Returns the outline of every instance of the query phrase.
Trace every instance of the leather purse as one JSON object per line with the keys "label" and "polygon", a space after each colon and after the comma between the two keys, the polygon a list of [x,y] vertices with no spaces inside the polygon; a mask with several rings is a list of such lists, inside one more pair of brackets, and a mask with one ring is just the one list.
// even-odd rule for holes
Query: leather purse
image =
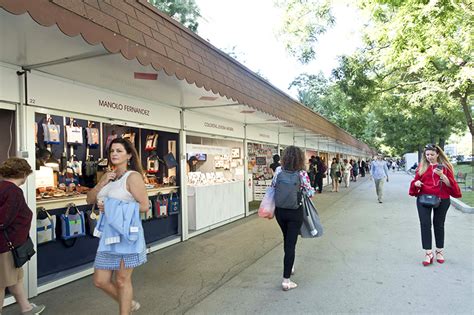
{"label": "leather purse", "polygon": [[94,235],[94,231],[97,225],[98,221],[100,217],[100,211],[96,211],[96,206],[94,203],[91,210],[87,210],[86,213],[89,231],[89,233],[90,235],[95,237]]}
{"label": "leather purse", "polygon": [[21,267],[32,258],[35,253],[36,253],[34,249],[34,245],[30,237],[28,236],[27,240],[21,245],[20,246],[14,247],[12,243],[9,239],[5,228],[3,232],[9,248],[12,253],[14,264],[16,268],[20,268]]}
{"label": "leather purse", "polygon": [[418,202],[419,200],[420,204],[426,207],[428,207],[437,208],[440,204],[441,200],[442,199],[435,195],[425,194],[423,194],[418,197]]}

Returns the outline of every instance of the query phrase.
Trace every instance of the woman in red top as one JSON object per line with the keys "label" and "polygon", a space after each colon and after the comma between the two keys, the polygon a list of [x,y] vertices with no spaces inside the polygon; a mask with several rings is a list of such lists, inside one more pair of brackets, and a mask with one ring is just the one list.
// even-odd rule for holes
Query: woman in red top
{"label": "woman in red top", "polygon": [[[417,205],[421,229],[422,248],[426,251],[425,258],[421,263],[425,266],[432,264],[434,256],[432,250],[431,213],[433,209],[433,221],[435,240],[437,249],[435,250],[437,262],[441,264],[445,261],[443,256],[444,240],[444,226],[446,215],[450,205],[450,196],[457,198],[462,197],[460,189],[454,177],[453,167],[443,151],[439,146],[432,144],[425,145],[425,147],[422,159],[416,173],[415,177],[411,183],[409,193],[412,196],[417,196]],[[421,204],[419,196],[424,194],[429,195],[434,195],[442,199],[438,207],[432,207]]]}
{"label": "woman in red top", "polygon": [[3,179],[0,182],[0,313],[4,302],[5,287],[8,287],[9,291],[15,298],[20,307],[22,314],[39,314],[45,309],[45,305],[36,305],[29,302],[23,288],[23,269],[14,267],[13,257],[5,239],[4,230],[7,232],[8,238],[13,244],[16,247],[23,244],[28,238],[32,217],[32,212],[26,203],[23,192],[19,186],[23,185],[28,177],[32,172],[31,168],[26,160],[19,158],[9,158],[0,165],[0,177]]}

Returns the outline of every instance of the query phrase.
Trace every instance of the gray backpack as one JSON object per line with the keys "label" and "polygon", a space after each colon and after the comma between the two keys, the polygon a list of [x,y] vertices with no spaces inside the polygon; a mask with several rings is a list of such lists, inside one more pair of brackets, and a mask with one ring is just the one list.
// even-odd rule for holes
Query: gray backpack
{"label": "gray backpack", "polygon": [[275,203],[276,207],[280,208],[291,209],[298,209],[302,204],[302,192],[301,185],[300,176],[298,171],[293,172],[282,170],[278,175],[276,179],[275,190]]}

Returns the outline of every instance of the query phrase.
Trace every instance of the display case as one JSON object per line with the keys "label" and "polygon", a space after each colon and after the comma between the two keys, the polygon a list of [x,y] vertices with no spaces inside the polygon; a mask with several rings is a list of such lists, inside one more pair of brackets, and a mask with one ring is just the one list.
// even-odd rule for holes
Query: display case
{"label": "display case", "polygon": [[[35,113],[35,120],[37,127],[36,137],[37,161],[36,179],[37,239],[37,274],[39,286],[62,278],[66,275],[74,273],[79,269],[90,268],[95,257],[98,241],[93,235],[93,227],[98,218],[99,213],[95,210],[95,206],[86,203],[86,194],[109,168],[108,161],[108,148],[112,140],[119,137],[128,139],[134,144],[144,169],[144,178],[149,199],[149,211],[141,216],[147,246],[151,246],[161,240],[180,235],[179,216],[181,212],[179,170],[178,163],[175,158],[179,144],[179,135],[175,133],[104,122],[100,120],[87,120],[69,116],[50,115],[43,113]],[[64,232],[69,228],[63,222],[71,216],[78,222],[77,232]]]}
{"label": "display case", "polygon": [[252,177],[253,195],[253,200],[258,201],[262,200],[266,190],[271,184],[273,176],[273,172],[270,166],[273,162],[273,155],[277,154],[278,150],[278,146],[269,144],[253,143],[247,143],[248,161],[248,170]]}
{"label": "display case", "polygon": [[188,214],[188,227],[191,232],[202,230],[210,227],[244,215],[245,211],[244,184],[244,169],[242,153],[243,143],[238,141],[188,136],[187,143],[187,157],[190,162],[187,178]]}

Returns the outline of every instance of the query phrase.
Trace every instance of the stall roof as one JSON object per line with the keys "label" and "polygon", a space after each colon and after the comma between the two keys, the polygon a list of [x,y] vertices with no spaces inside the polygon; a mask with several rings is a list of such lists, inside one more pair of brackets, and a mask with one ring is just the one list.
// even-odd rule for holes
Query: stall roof
{"label": "stall roof", "polygon": [[[321,116],[299,103],[241,64],[228,56],[177,22],[155,8],[145,0],[83,0],[79,1],[61,0],[0,0],[0,7],[15,15],[27,13],[40,25],[49,27],[55,25],[65,34],[71,37],[81,36],[90,45],[102,44],[92,51],[84,52],[81,56],[81,51],[77,50],[76,55],[86,59],[89,53],[92,57],[119,53],[128,60],[136,60],[143,66],[151,65],[156,71],[170,75],[229,99],[285,121],[309,131],[336,139],[346,144],[367,152],[371,152],[370,148]],[[50,60],[56,60],[54,55]]]}

